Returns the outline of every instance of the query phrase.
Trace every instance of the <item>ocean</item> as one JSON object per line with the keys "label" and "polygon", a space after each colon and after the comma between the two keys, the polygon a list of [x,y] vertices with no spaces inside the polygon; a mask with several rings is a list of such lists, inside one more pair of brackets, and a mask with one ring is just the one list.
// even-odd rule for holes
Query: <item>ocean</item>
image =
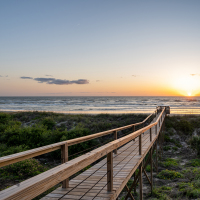
{"label": "ocean", "polygon": [[45,111],[63,113],[68,113],[95,114],[106,113],[110,114],[125,113],[150,113],[155,110],[156,106],[170,106],[171,112],[173,114],[200,114],[200,97],[168,97],[164,96],[160,97],[135,96],[129,96],[125,97],[123,96],[117,97],[103,96],[99,97],[77,96],[70,96],[34,97],[0,97],[0,111]]}

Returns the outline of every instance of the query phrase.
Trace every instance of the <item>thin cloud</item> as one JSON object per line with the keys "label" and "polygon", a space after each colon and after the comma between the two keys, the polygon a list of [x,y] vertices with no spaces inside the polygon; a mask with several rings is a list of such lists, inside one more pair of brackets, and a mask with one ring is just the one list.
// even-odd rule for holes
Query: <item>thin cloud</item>
{"label": "thin cloud", "polygon": [[51,75],[46,75],[44,76],[53,77],[52,75]]}
{"label": "thin cloud", "polygon": [[47,83],[51,83],[49,82],[56,80],[53,78],[34,78],[35,81],[38,81],[38,83],[42,83],[46,82]]}
{"label": "thin cloud", "polygon": [[73,81],[66,80],[64,79],[65,80],[60,79],[50,78],[34,78],[35,81],[38,81],[38,83],[45,83],[49,84],[62,85],[78,84],[87,84],[90,82],[86,79],[71,80]]}
{"label": "thin cloud", "polygon": [[73,93],[74,92],[67,92],[63,93],[61,92],[59,93],[46,93],[44,94],[53,95],[65,95]]}
{"label": "thin cloud", "polygon": [[36,78],[23,76],[19,78],[24,79],[31,79],[38,82],[39,83],[53,84],[58,85],[63,85],[78,84],[87,84],[90,82],[86,79],[84,79],[72,80],[72,81],[63,79],[47,78]]}
{"label": "thin cloud", "polygon": [[200,76],[200,74],[189,74],[192,76]]}
{"label": "thin cloud", "polygon": [[137,77],[137,75],[132,75],[133,77]]}
{"label": "thin cloud", "polygon": [[100,82],[100,80],[96,80],[96,82]]}
{"label": "thin cloud", "polygon": [[8,75],[4,76],[0,75],[0,77],[8,77]]}
{"label": "thin cloud", "polygon": [[22,79],[34,79],[31,77],[21,76],[23,77],[19,77]]}

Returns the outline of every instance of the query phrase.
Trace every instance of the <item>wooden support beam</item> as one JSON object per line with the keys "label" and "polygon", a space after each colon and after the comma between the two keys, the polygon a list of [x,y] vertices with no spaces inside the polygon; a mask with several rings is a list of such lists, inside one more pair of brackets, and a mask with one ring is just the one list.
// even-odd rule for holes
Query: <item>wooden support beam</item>
{"label": "wooden support beam", "polygon": [[[132,194],[131,195],[131,191],[130,190],[130,195],[128,196],[130,196],[132,200],[135,200]],[[127,185],[125,187],[127,191],[128,193],[129,191],[129,189]]]}
{"label": "wooden support beam", "polygon": [[152,128],[150,128],[150,141],[152,141]]}
{"label": "wooden support beam", "polygon": [[151,182],[147,174],[145,169],[143,167],[143,171],[150,185],[151,185]]}
{"label": "wooden support beam", "polygon": [[158,174],[158,148],[157,144],[158,142],[158,138],[156,141],[156,171]]}
{"label": "wooden support beam", "polygon": [[160,161],[161,159],[161,130],[158,138],[159,146],[158,157]]}
{"label": "wooden support beam", "polygon": [[[134,180],[136,183],[136,173],[134,171]],[[136,185],[134,185],[134,193],[136,193]]]}
{"label": "wooden support beam", "polygon": [[142,163],[140,163],[139,168],[139,178],[140,192],[140,200],[143,200],[143,190],[142,177]]}
{"label": "wooden support beam", "polygon": [[150,163],[151,173],[150,171],[151,175],[151,194],[153,190],[153,157],[152,156],[153,152],[151,147],[150,152]]}
{"label": "wooden support beam", "polygon": [[139,135],[139,155],[142,155],[142,137],[143,136]]}
{"label": "wooden support beam", "polygon": [[[65,144],[61,146],[61,157],[62,163],[66,163],[68,160],[68,145],[66,142]],[[63,181],[62,182],[62,188],[68,188],[69,186],[69,178],[68,178]]]}
{"label": "wooden support beam", "polygon": [[157,167],[154,161],[152,160],[153,165],[156,169],[156,172],[157,170],[158,172]]}
{"label": "wooden support beam", "polygon": [[[114,134],[114,140],[117,140],[117,131],[115,131]],[[116,150],[115,148],[114,153],[117,154],[117,149]]]}
{"label": "wooden support beam", "polygon": [[158,130],[157,126],[158,126],[156,123],[156,136],[158,132],[157,130]]}
{"label": "wooden support beam", "polygon": [[[136,188],[137,184],[139,181],[139,172],[137,175],[134,173],[135,174],[134,177],[134,181],[131,186],[130,189],[125,198],[125,200],[127,200],[130,194],[130,190],[131,192],[133,188]],[[148,157],[144,165],[144,168],[146,168],[146,167],[149,162],[150,157]],[[155,146],[154,145],[153,152],[155,150]],[[142,161],[141,164],[142,166]],[[136,190],[135,191],[136,193]]]}
{"label": "wooden support beam", "polygon": [[113,189],[113,153],[111,150],[111,152],[107,154],[107,191],[111,192]]}
{"label": "wooden support beam", "polygon": [[164,138],[163,125],[162,123],[161,132],[161,142],[162,146],[161,150],[161,154],[163,157],[163,148]]}

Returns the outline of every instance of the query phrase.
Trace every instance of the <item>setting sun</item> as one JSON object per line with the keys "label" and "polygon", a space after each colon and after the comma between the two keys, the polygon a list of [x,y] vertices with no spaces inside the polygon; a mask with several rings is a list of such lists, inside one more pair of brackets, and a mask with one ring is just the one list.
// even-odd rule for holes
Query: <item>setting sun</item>
{"label": "setting sun", "polygon": [[173,84],[176,91],[177,90],[181,95],[188,96],[194,96],[198,94],[198,87],[199,85],[198,80],[197,78],[190,75],[191,76],[187,75],[189,76],[184,76],[176,78]]}

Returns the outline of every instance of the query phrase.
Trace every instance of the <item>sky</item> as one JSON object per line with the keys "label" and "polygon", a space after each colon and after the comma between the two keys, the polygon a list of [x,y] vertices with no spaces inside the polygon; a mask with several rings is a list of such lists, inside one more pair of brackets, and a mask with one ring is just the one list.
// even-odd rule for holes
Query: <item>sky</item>
{"label": "sky", "polygon": [[145,0],[141,1],[131,0],[78,0],[74,1],[64,0],[17,0],[0,0],[0,96],[180,96],[200,95],[200,0]]}

